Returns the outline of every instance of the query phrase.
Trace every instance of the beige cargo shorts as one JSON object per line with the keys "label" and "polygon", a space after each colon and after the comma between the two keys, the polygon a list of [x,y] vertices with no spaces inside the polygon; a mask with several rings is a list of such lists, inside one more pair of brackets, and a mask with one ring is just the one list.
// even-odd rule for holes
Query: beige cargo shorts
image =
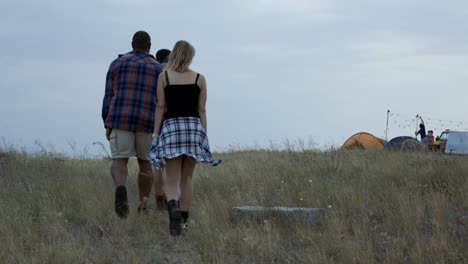
{"label": "beige cargo shorts", "polygon": [[110,144],[111,154],[113,159],[118,158],[127,158],[136,157],[143,160],[149,160],[149,152],[151,148],[152,140],[152,133],[137,132],[133,132],[116,129],[113,129],[110,135]]}

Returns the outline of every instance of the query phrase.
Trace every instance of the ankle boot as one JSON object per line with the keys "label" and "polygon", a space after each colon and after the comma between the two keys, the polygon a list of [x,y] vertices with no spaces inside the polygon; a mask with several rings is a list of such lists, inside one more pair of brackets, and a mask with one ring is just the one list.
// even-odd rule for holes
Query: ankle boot
{"label": "ankle boot", "polygon": [[189,215],[189,211],[180,211],[183,223],[186,224],[188,221]]}
{"label": "ankle boot", "polygon": [[137,212],[140,213],[148,214],[147,201],[148,203],[148,197],[143,197],[143,199],[140,203],[137,209]]}
{"label": "ankle boot", "polygon": [[171,200],[167,202],[167,206],[169,217],[170,223],[169,227],[170,233],[173,236],[177,236],[181,234],[181,232],[182,226],[181,228],[182,220],[181,213],[177,208],[179,203],[175,200]]}
{"label": "ankle boot", "polygon": [[189,215],[189,211],[180,211],[182,220],[182,225],[183,229],[189,228],[188,227],[188,221]]}
{"label": "ankle boot", "polygon": [[156,195],[156,205],[159,210],[163,210],[167,209],[167,200],[164,194],[162,195]]}
{"label": "ankle boot", "polygon": [[128,216],[129,212],[127,193],[126,187],[122,185],[121,185],[116,188],[115,195],[115,211],[119,218],[125,218]]}

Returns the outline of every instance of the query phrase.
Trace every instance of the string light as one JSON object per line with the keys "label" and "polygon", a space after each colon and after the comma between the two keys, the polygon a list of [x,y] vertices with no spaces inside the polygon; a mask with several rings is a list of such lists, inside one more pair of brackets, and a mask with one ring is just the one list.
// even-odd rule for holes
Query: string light
{"label": "string light", "polygon": [[[448,129],[454,129],[459,130],[468,131],[468,121],[464,121],[449,119],[445,119],[430,117],[423,117],[425,123],[426,129],[431,130],[438,134]],[[391,111],[389,112],[390,124],[392,124],[388,127],[388,131],[391,131],[392,129],[397,127],[401,130],[412,130],[407,132],[412,136],[414,132],[413,129],[418,129],[419,117],[421,116],[417,115],[414,117],[409,117],[412,115],[407,115],[400,113]]]}

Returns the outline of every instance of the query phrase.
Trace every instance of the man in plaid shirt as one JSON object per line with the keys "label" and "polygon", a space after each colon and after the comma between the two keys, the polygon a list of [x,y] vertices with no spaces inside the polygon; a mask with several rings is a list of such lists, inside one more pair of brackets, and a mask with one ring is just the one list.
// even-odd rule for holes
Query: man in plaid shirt
{"label": "man in plaid shirt", "polygon": [[149,151],[151,147],[154,124],[155,111],[157,100],[157,83],[158,77],[164,67],[157,62],[153,56],[149,54],[151,43],[149,34],[143,31],[138,31],[133,36],[132,45],[133,51],[120,56],[111,63],[107,73],[105,93],[102,110],[102,116],[106,130],[106,136],[110,143],[112,158],[111,173],[116,186],[115,197],[115,211],[119,217],[124,218],[129,214],[127,191],[125,185],[128,172],[127,165],[129,158],[137,156],[140,171],[138,177],[140,209],[146,210],[145,203],[150,194],[152,185],[152,168],[148,158]]}

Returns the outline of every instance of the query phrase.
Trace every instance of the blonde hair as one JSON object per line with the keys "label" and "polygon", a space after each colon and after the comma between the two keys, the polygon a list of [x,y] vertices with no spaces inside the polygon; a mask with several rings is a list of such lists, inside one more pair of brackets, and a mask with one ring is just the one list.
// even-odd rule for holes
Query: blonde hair
{"label": "blonde hair", "polygon": [[179,72],[183,72],[187,70],[192,62],[193,58],[195,54],[195,50],[193,46],[188,42],[183,40],[179,40],[181,41],[176,42],[172,51],[170,54],[169,61],[166,67],[166,69],[175,71]]}

